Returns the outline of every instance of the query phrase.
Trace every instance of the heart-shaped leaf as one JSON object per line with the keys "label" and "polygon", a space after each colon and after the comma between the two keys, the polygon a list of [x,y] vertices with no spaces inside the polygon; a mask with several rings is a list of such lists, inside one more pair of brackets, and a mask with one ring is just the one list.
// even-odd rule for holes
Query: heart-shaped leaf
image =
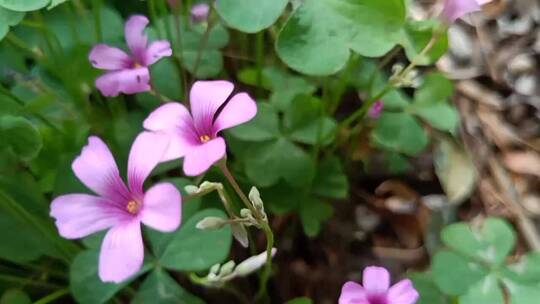
{"label": "heart-shaped leaf", "polygon": [[371,134],[373,142],[382,148],[393,151],[400,152],[411,155],[415,155],[422,151],[426,146],[428,142],[428,139],[426,134],[422,127],[414,117],[408,113],[404,112],[399,113],[383,113],[376,123],[375,128]]}
{"label": "heart-shaped leaf", "polygon": [[228,26],[234,28],[243,32],[252,33],[258,32],[272,25],[282,13],[288,2],[288,0],[259,0],[255,1],[251,0],[217,0],[215,4],[216,10]]}
{"label": "heart-shaped leaf", "polygon": [[375,57],[383,55],[396,45],[400,38],[400,32],[405,20],[405,5],[403,0],[305,0],[293,13],[280,32],[276,44],[277,53],[283,61],[295,70],[312,75],[329,75],[337,72],[344,67],[352,51],[367,57]]}
{"label": "heart-shaped leaf", "polygon": [[[502,291],[498,283],[496,276],[490,275],[472,285],[467,293],[459,298],[459,304],[477,304],[481,303],[498,304],[503,304],[505,303]],[[517,304],[519,303],[511,302]]]}
{"label": "heart-shaped leaf", "polygon": [[49,4],[50,0],[0,0],[0,7],[3,7],[9,10],[23,12],[32,11],[40,9],[44,7]]}
{"label": "heart-shaped leaf", "polygon": [[171,304],[175,303],[190,304],[204,304],[204,301],[197,297],[191,294],[185,290],[161,268],[158,268],[148,275],[138,290],[132,303],[137,304],[153,303],[156,304]]}
{"label": "heart-shaped leaf", "polygon": [[[434,280],[438,287],[445,293],[451,295],[461,295],[467,293],[470,287],[487,275],[487,270],[484,269],[479,265],[470,261],[466,258],[451,251],[446,250],[442,250],[433,257],[432,264],[432,271]],[[480,303],[490,303],[488,302],[477,302]]]}

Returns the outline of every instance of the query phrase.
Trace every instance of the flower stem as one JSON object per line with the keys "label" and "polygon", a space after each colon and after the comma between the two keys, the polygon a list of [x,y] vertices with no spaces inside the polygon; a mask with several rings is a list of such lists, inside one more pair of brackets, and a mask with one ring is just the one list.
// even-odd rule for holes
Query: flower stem
{"label": "flower stem", "polygon": [[50,294],[38,300],[39,301],[34,302],[34,304],[46,304],[50,303],[67,294],[68,294],[69,290],[68,288],[64,288]]}
{"label": "flower stem", "polygon": [[198,48],[194,65],[192,74],[194,79],[196,79],[198,70],[202,59],[202,54],[207,45],[211,31],[214,26],[216,23],[212,18],[212,6],[210,6],[210,10],[208,16],[208,21],[207,26],[204,33],[199,45]]}
{"label": "flower stem", "polygon": [[237,194],[246,206],[252,213],[254,215],[265,234],[266,238],[266,262],[264,270],[261,277],[259,290],[257,294],[256,298],[260,300],[266,293],[267,283],[271,274],[272,266],[272,249],[274,245],[274,236],[272,231],[268,223],[263,220],[263,215],[255,208],[247,197],[242,190],[234,177],[231,173],[227,166],[225,158],[218,163],[218,166],[221,170]]}

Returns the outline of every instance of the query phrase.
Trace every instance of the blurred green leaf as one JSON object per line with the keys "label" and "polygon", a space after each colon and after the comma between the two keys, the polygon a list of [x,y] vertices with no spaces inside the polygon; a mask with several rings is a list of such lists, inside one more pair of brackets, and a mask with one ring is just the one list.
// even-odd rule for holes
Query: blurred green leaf
{"label": "blurred green leaf", "polygon": [[448,298],[442,293],[434,282],[431,273],[413,273],[408,276],[413,282],[414,287],[420,295],[418,302],[415,304],[450,304]]}
{"label": "blurred green leaf", "polygon": [[22,20],[24,16],[24,12],[18,12],[6,9],[7,8],[0,7],[0,20],[2,20],[0,23],[0,41],[2,40],[9,31],[9,27],[17,24]]}
{"label": "blurred green leaf", "polygon": [[458,223],[447,226],[442,232],[441,236],[444,243],[449,247],[463,254],[472,258],[477,258],[488,263],[496,265],[502,264],[507,256],[512,250],[514,246],[516,237],[513,229],[506,221],[496,218],[489,218],[484,221],[480,227],[471,227],[465,223]]}
{"label": "blurred green leaf", "polygon": [[511,301],[509,302],[512,304],[537,304],[540,297],[540,286],[538,281],[533,285],[525,285],[521,284],[508,280],[504,280],[504,284],[510,294]]}
{"label": "blurred green leaf", "polygon": [[428,138],[421,125],[417,122],[415,118],[409,114],[404,112],[402,113],[383,113],[376,123],[375,128],[371,135],[373,142],[380,147],[393,151],[400,152],[410,155],[415,155],[421,152],[426,146],[428,142]]}
{"label": "blurred green leaf", "polygon": [[299,297],[301,298],[295,298],[284,303],[286,304],[312,304],[313,302],[310,298],[304,297]]}
{"label": "blurred green leaf", "polygon": [[68,0],[51,0],[51,2],[47,8],[48,9],[50,10],[51,9],[65,2],[70,1]]}
{"label": "blurred green leaf", "polygon": [[418,58],[418,56],[427,45],[433,36],[435,31],[442,25],[436,20],[430,19],[432,20],[408,20],[402,30],[401,44],[404,48],[407,56],[410,61],[414,60],[419,65],[428,65],[437,61],[447,51],[448,45],[448,39],[446,33],[442,34],[439,34],[439,37],[425,56]]}
{"label": "blurred green leaf", "polygon": [[204,218],[210,216],[225,218],[225,213],[220,210],[214,209],[207,209],[199,212],[194,215],[177,230],[170,233],[163,233],[151,230],[147,231],[153,250],[154,255],[158,258],[159,264],[168,269],[184,271],[199,271],[208,269],[213,265],[221,262],[228,256],[232,240],[231,228],[227,226],[221,229],[212,231],[206,230],[200,230],[195,227],[198,222]]}
{"label": "blurred green leaf", "polygon": [[[4,233],[0,234],[0,241],[2,245],[0,248],[0,258],[17,263],[23,263],[35,260],[48,252],[44,251],[48,246],[40,234],[32,227],[23,222],[18,221],[18,220],[4,210],[0,208],[0,229],[3,231],[16,231],[16,233]],[[32,248],[32,250],[28,250],[28,248]]]}
{"label": "blurred green leaf", "polygon": [[205,302],[199,298],[191,294],[185,290],[161,268],[157,268],[148,275],[138,290],[132,302],[134,304],[144,304],[148,303],[159,304],[204,304]]}
{"label": "blurred green leaf", "polygon": [[[459,304],[477,304],[481,303],[498,304],[504,304],[505,302],[502,290],[500,288],[497,279],[494,275],[489,275],[482,280],[477,282],[473,285],[472,285],[467,293],[459,298]],[[520,304],[515,302],[511,302],[514,304]],[[522,303],[525,304],[526,302]]]}
{"label": "blurred green leaf", "polygon": [[42,147],[42,139],[39,132],[26,118],[6,115],[0,118],[0,142],[4,145],[10,146],[13,151],[22,159],[28,161],[37,156]]}
{"label": "blurred green leaf", "polygon": [[421,86],[415,91],[414,100],[416,104],[423,105],[434,104],[442,102],[446,102],[448,98],[452,96],[454,88],[453,87],[453,83],[441,73],[431,73],[426,75],[423,81]]}
{"label": "blurred green leaf", "polygon": [[314,179],[312,187],[314,194],[324,197],[339,199],[347,198],[349,187],[347,177],[344,172],[341,161],[338,157],[329,157],[329,158],[322,160],[317,167],[317,173]]}
{"label": "blurred green leaf", "polygon": [[293,140],[305,144],[314,145],[319,142],[322,144],[328,144],[332,142],[335,129],[337,125],[334,119],[328,116],[324,116],[323,106],[320,99],[306,95],[298,95],[291,103],[289,108],[284,114],[283,123],[287,131],[288,136]]}
{"label": "blurred green leaf", "polygon": [[249,157],[245,160],[247,176],[258,186],[265,187],[274,185],[281,177],[291,185],[297,187],[305,186],[310,183],[314,173],[313,163],[309,155],[304,150],[285,138],[282,137],[276,140],[253,144],[250,151]]}
{"label": "blurred green leaf", "polygon": [[0,304],[31,304],[32,302],[29,296],[23,291],[19,289],[8,289],[3,293],[1,298],[0,299]]}
{"label": "blurred green leaf", "polygon": [[417,115],[425,120],[432,126],[442,131],[446,131],[452,133],[456,130],[459,122],[459,115],[454,107],[449,104],[445,102],[445,103],[432,104],[428,105],[419,106],[414,103],[408,108],[412,111],[411,112]]}
{"label": "blurred green leaf", "polygon": [[405,21],[405,4],[403,0],[388,0],[384,1],[376,0],[306,0],[292,14],[280,32],[276,44],[276,50],[281,59],[292,68],[306,74],[315,75],[329,75],[337,72],[345,66],[350,54],[351,50],[363,56],[374,57],[383,55],[396,45],[400,38],[400,31]]}
{"label": "blurred green leaf", "polygon": [[246,141],[264,141],[274,139],[280,137],[279,122],[278,116],[273,106],[266,103],[258,103],[257,108],[258,106],[257,114],[254,119],[246,123],[233,128],[227,131],[230,134],[239,139]]}
{"label": "blurred green leaf", "polygon": [[522,257],[518,262],[505,267],[504,271],[505,276],[517,282],[529,284],[534,284],[540,282],[540,253],[536,252],[531,252]]}
{"label": "blurred green leaf", "polygon": [[[446,250],[442,250],[433,257],[432,264],[432,272],[434,281],[440,289],[440,290],[449,295],[461,295],[467,293],[467,292],[471,286],[478,282],[487,275],[487,270],[475,263],[471,262],[466,258],[451,251]],[[475,303],[491,303],[479,301]]]}
{"label": "blurred green leaf", "polygon": [[32,11],[40,9],[46,6],[52,0],[0,0],[0,7],[2,7],[9,10],[23,12]]}
{"label": "blurred green leaf", "polygon": [[109,283],[103,283],[98,276],[98,271],[99,251],[88,250],[80,253],[76,256],[71,265],[70,272],[70,289],[72,294],[79,304],[100,304],[105,303],[119,291],[130,283],[134,279],[138,276],[148,271],[150,267],[149,265],[144,265],[140,271],[131,278],[119,284]]}
{"label": "blurred green leaf", "polygon": [[260,0],[256,1],[248,0],[217,0],[215,6],[217,13],[223,18],[227,25],[243,32],[252,33],[258,32],[272,25],[283,12],[289,0]]}
{"label": "blurred green leaf", "polygon": [[300,203],[300,208],[299,212],[301,221],[305,234],[310,237],[314,237],[319,234],[323,222],[329,220],[333,213],[333,207],[329,204],[325,202],[315,199],[309,198],[304,198]]}

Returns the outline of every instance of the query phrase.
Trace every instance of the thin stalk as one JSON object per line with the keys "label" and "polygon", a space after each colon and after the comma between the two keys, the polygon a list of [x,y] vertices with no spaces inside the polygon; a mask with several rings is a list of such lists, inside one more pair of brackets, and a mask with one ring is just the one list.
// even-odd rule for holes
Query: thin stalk
{"label": "thin stalk", "polygon": [[262,72],[264,64],[264,31],[260,31],[260,32],[256,34],[256,50],[255,48],[256,56],[256,66],[257,70],[256,73],[257,91],[257,95],[258,97],[262,97],[262,91],[263,93],[262,84]]}
{"label": "thin stalk", "polygon": [[198,47],[195,63],[194,62],[193,74],[192,72],[194,79],[197,75],[197,73],[202,57],[202,53],[206,47],[207,44],[209,39],[210,33],[212,29],[216,23],[212,18],[212,14],[213,10],[211,5],[210,10],[208,17],[208,23],[205,31]]}
{"label": "thin stalk", "polygon": [[101,42],[103,39],[103,35],[101,27],[101,9],[103,2],[103,0],[94,0],[94,2],[92,6],[92,10],[94,17],[94,26],[96,38],[96,42]]}
{"label": "thin stalk", "polygon": [[[171,25],[167,7],[166,4],[166,0],[160,0],[162,1],[158,1],[159,5],[158,8],[164,20],[165,32],[167,39],[172,42],[174,41],[172,32],[171,28],[173,27]],[[173,43],[173,47],[174,49],[174,45]]]}
{"label": "thin stalk", "polygon": [[157,31],[157,35],[160,37],[163,37],[161,30],[161,28],[157,22],[158,18],[157,16],[155,0],[148,0],[147,3],[148,10],[149,12],[150,18],[155,27]]}
{"label": "thin stalk", "polygon": [[6,274],[0,274],[0,281],[8,282],[13,283],[19,284],[24,286],[25,285],[48,288],[53,289],[62,288],[63,286],[47,282],[43,282],[30,280],[27,278],[19,277]]}
{"label": "thin stalk", "polygon": [[50,294],[42,298],[35,302],[33,303],[36,304],[47,304],[52,302],[64,296],[69,293],[69,289],[68,288],[64,288],[64,289],[57,290],[57,291]]}
{"label": "thin stalk", "polygon": [[182,1],[178,1],[177,5],[174,6],[174,10],[175,26],[177,42],[178,47],[177,56],[173,57],[177,60],[177,66],[180,72],[181,76],[181,81],[180,85],[182,86],[183,90],[182,89],[183,94],[187,94],[188,89],[187,84],[186,74],[183,68],[183,64],[184,60],[183,54],[182,27]]}

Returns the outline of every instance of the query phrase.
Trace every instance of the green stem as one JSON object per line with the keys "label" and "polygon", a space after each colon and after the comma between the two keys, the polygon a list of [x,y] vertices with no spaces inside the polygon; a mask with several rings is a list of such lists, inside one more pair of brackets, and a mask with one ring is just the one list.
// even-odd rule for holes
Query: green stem
{"label": "green stem", "polygon": [[52,302],[65,295],[69,293],[69,289],[68,288],[64,288],[50,294],[42,298],[35,302],[33,303],[36,304],[47,304]]}
{"label": "green stem", "polygon": [[258,97],[262,97],[262,91],[263,93],[262,84],[262,72],[264,64],[264,31],[260,31],[260,32],[256,34],[256,50],[255,48],[256,56],[256,65],[257,69],[256,73],[257,89],[257,95]]}
{"label": "green stem", "polygon": [[101,9],[103,2],[103,0],[94,0],[94,2],[92,8],[93,13],[94,17],[94,26],[96,37],[96,42],[100,43],[103,39],[103,35],[101,27]]}
{"label": "green stem", "polygon": [[209,39],[210,33],[216,22],[213,20],[212,15],[213,9],[212,11],[212,6],[210,6],[210,11],[208,15],[208,23],[205,31],[198,47],[196,58],[194,65],[193,72],[193,77],[196,78],[198,69],[199,68],[202,57],[202,53],[206,47],[207,44]]}
{"label": "green stem", "polygon": [[0,281],[8,282],[13,283],[19,284],[23,286],[28,285],[53,289],[62,288],[62,286],[61,286],[47,282],[34,281],[27,278],[19,277],[6,274],[0,274]]}
{"label": "green stem", "polygon": [[148,0],[147,3],[147,5],[151,21],[152,21],[152,23],[156,29],[157,30],[157,34],[159,37],[163,37],[161,30],[161,28],[158,23],[157,21],[158,19],[156,10],[156,6],[155,1],[157,0]]}
{"label": "green stem", "polygon": [[259,290],[256,297],[257,299],[261,299],[266,293],[267,283],[271,274],[272,266],[272,249],[274,245],[274,236],[272,231],[270,227],[267,222],[262,219],[262,215],[255,208],[247,197],[241,189],[239,185],[234,177],[231,173],[226,164],[226,159],[219,161],[218,166],[221,170],[237,194],[241,199],[246,206],[252,213],[259,223],[265,234],[266,238],[266,252],[267,254],[265,267],[261,279]]}

